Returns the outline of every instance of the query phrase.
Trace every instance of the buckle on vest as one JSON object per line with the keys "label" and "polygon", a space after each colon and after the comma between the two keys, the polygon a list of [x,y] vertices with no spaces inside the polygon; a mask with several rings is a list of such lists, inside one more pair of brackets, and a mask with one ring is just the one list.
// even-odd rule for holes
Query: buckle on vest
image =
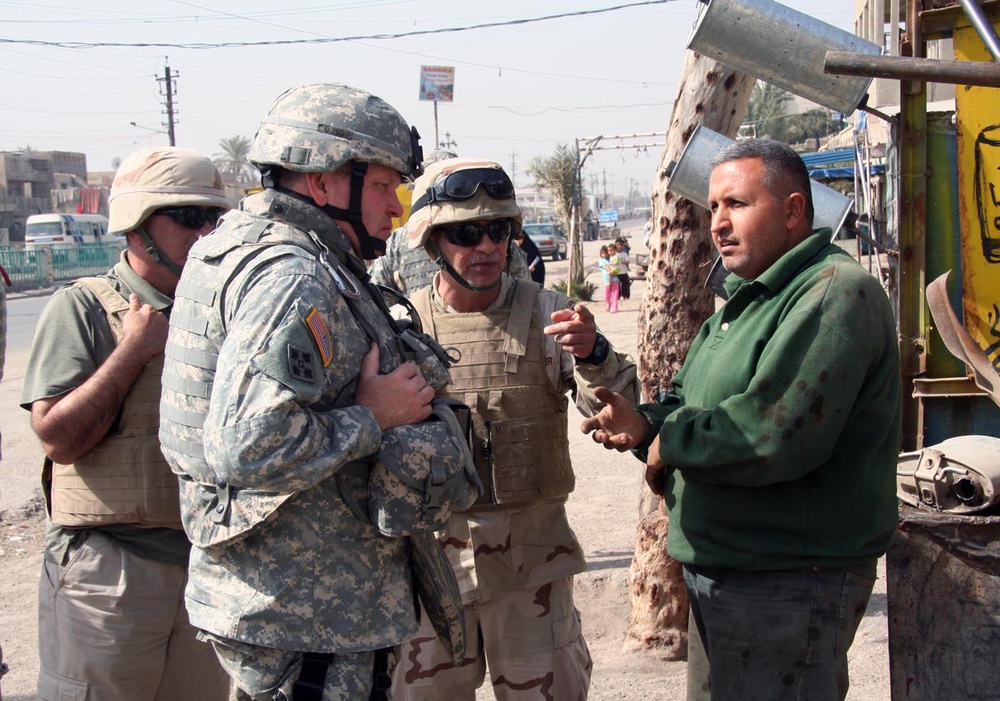
{"label": "buckle on vest", "polygon": [[218,481],[216,487],[216,504],[210,513],[209,518],[213,523],[222,524],[227,520],[230,507],[230,486],[225,481]]}

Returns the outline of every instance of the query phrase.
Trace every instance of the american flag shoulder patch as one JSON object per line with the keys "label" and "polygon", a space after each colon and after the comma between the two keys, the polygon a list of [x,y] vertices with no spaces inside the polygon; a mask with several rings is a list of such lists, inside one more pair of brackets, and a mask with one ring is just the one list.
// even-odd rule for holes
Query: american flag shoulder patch
{"label": "american flag shoulder patch", "polygon": [[333,354],[332,339],[328,328],[322,317],[317,309],[313,308],[309,313],[305,320],[314,339],[317,345],[324,369],[332,362]]}

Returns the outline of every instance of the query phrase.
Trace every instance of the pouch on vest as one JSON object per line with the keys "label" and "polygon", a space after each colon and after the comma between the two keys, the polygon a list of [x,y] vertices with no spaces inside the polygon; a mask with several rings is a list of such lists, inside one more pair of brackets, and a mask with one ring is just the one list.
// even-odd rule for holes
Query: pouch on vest
{"label": "pouch on vest", "polygon": [[[476,471],[470,446],[471,432],[471,412],[467,406],[453,400],[434,398],[431,417],[421,423],[396,427],[385,432],[371,469],[368,509],[371,522],[385,535],[398,536],[441,529],[445,526],[453,510],[464,510],[471,506],[483,492],[483,485]],[[459,413],[463,416],[464,423],[459,421]]]}
{"label": "pouch on vest", "polygon": [[454,349],[445,349],[432,337],[409,326],[404,325],[398,336],[399,348],[404,361],[412,361],[417,365],[427,383],[437,391],[442,389],[449,381],[448,368],[460,358],[450,356],[449,351],[455,353]]}
{"label": "pouch on vest", "polygon": [[986,510],[1000,501],[1000,438],[973,435],[952,438],[919,451],[900,454],[897,470],[897,495],[900,500],[911,505],[939,511],[958,513],[971,513]]}

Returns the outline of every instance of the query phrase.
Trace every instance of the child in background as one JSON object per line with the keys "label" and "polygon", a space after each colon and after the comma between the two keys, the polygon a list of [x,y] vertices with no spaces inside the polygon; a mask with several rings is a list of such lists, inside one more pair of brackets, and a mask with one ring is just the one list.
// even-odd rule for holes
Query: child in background
{"label": "child in background", "polygon": [[599,253],[600,257],[598,264],[602,272],[605,289],[605,298],[607,311],[613,313],[617,313],[620,293],[620,285],[618,277],[619,272],[617,251],[612,257],[611,251],[614,247],[601,246]]}
{"label": "child in background", "polygon": [[630,279],[629,268],[630,262],[629,253],[630,249],[627,239],[621,237],[616,241],[615,246],[619,260],[620,273],[619,271],[620,295],[622,299],[630,299]]}

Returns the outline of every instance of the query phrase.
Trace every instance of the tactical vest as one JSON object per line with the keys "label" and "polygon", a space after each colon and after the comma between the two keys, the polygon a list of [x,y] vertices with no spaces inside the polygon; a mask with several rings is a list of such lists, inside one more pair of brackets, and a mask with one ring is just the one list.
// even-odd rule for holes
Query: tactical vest
{"label": "tactical vest", "polygon": [[435,308],[429,288],[419,291],[410,299],[420,314],[425,330],[446,347],[455,347],[461,354],[461,360],[450,368],[451,381],[440,395],[456,399],[473,408],[475,432],[473,457],[486,491],[471,510],[527,505],[549,497],[564,496],[573,491],[575,480],[569,456],[567,428],[567,398],[556,390],[546,371],[541,316],[536,302],[539,291],[538,285],[515,281],[514,299],[510,307],[475,313],[446,313]]}
{"label": "tactical vest", "polygon": [[[380,344],[380,370],[388,373],[402,361],[393,330],[386,323],[369,287],[359,281],[335,251],[328,254],[302,229],[334,225],[286,196],[268,190],[252,197],[256,206],[263,201],[274,220],[232,211],[214,235],[202,239],[189,255],[183,277],[176,291],[163,379],[160,440],[163,450],[180,476],[183,524],[190,540],[201,548],[236,541],[273,516],[295,493],[245,488],[236,489],[219,479],[205,459],[203,436],[220,350],[227,334],[223,304],[229,289],[236,289],[260,267],[280,257],[299,256],[315,262],[324,259],[324,266],[349,304],[359,325]],[[342,467],[335,478],[351,483],[340,490],[353,496],[345,499],[359,517],[366,520],[362,505],[367,501],[369,463],[355,462]],[[315,408],[328,410],[354,403],[352,392],[342,392],[338,398],[323,397]]]}
{"label": "tactical vest", "polygon": [[412,295],[417,291],[431,285],[436,274],[440,270],[440,266],[430,258],[427,252],[423,247],[412,249],[407,247],[400,255],[399,268],[397,273],[398,279],[407,295]]}
{"label": "tactical vest", "polygon": [[[178,481],[160,451],[158,439],[160,382],[165,357],[159,353],[147,363],[126,396],[118,423],[100,443],[73,465],[59,465],[47,460],[43,478],[49,502],[50,516],[53,522],[63,527],[85,527],[116,524],[128,524],[143,527],[181,528]],[[73,283],[92,291],[104,309],[117,342],[123,338],[123,319],[130,305],[106,280],[98,278],[81,278]]]}

